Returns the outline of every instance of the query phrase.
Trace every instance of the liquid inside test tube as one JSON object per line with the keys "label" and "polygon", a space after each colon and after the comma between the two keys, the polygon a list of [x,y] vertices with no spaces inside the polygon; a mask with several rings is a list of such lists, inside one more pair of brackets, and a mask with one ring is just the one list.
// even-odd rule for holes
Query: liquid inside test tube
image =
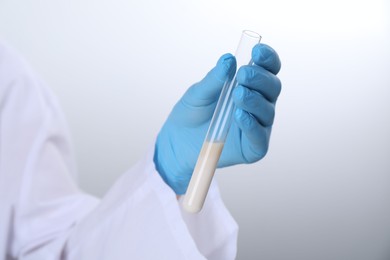
{"label": "liquid inside test tube", "polygon": [[[199,212],[202,208],[208,192],[209,188],[220,158],[231,123],[232,113],[234,110],[234,105],[231,96],[233,88],[236,87],[237,83],[234,74],[233,78],[225,82],[218,101],[204,142],[202,147],[192,176],[182,204],[184,209],[191,213]],[[240,42],[235,54],[235,56],[238,68],[244,65],[249,65],[253,64],[251,57],[252,49],[261,40],[261,36],[255,32],[246,30],[242,32]]]}
{"label": "liquid inside test tube", "polygon": [[206,141],[203,145],[196,165],[191,179],[191,184],[188,188],[184,199],[183,206],[185,210],[191,213],[195,213],[200,211],[203,206],[205,197],[203,196],[199,196],[199,194],[207,194],[210,185],[221,154],[223,149],[224,143],[222,142],[212,142]]}

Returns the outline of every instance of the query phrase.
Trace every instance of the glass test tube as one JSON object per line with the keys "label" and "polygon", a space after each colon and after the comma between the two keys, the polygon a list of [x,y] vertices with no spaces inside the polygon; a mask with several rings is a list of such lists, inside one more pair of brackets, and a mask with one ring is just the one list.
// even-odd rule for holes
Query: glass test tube
{"label": "glass test tube", "polygon": [[[225,82],[218,101],[205,139],[191,179],[183,201],[183,208],[187,211],[193,213],[199,212],[202,208],[213,177],[230,127],[232,115],[234,110],[234,104],[231,96],[233,88],[237,86],[236,75],[232,79]],[[235,54],[237,65],[237,69],[244,65],[250,65],[254,63],[251,58],[252,48],[259,43],[261,39],[260,35],[252,31],[245,30],[242,33],[238,47]]]}

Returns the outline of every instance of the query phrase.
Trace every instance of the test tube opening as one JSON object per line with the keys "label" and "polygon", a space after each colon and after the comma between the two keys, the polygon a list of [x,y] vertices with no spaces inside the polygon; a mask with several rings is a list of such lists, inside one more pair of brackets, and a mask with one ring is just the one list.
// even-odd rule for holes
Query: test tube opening
{"label": "test tube opening", "polygon": [[244,30],[242,33],[247,36],[251,37],[255,39],[261,39],[261,38],[260,34],[257,33],[253,31],[249,30]]}

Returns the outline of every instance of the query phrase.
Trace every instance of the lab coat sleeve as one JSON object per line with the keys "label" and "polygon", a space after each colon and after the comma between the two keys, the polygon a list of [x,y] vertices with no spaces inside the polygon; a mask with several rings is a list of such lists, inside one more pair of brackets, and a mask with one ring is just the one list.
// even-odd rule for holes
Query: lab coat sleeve
{"label": "lab coat sleeve", "polygon": [[0,54],[7,57],[1,61],[7,63],[5,77],[0,83],[1,105],[1,124],[0,133],[1,169],[8,174],[12,184],[9,189],[4,191],[7,196],[13,196],[12,210],[8,211],[12,217],[7,254],[14,258],[30,260],[63,259],[234,259],[236,254],[237,226],[222,202],[216,184],[213,185],[202,213],[195,215],[190,215],[182,211],[174,193],[163,181],[155,170],[152,158],[153,150],[131,169],[122,175],[104,197],[101,201],[83,192],[77,187],[74,176],[75,170],[66,123],[54,96],[29,70],[15,55],[3,55],[0,45]]}
{"label": "lab coat sleeve", "polygon": [[[122,259],[123,255],[133,255],[135,251],[143,259],[234,259],[236,254],[237,226],[224,206],[219,196],[217,187],[214,187],[201,214],[189,216],[182,211],[175,194],[163,181],[153,167],[152,152],[119,179],[95,210],[84,220],[78,226],[76,231],[72,235],[67,247],[71,259],[99,259],[99,256],[106,255],[101,259]],[[89,241],[81,244],[80,241]]]}
{"label": "lab coat sleeve", "polygon": [[[236,255],[237,246],[238,228],[237,224],[228,211],[223,202],[215,179],[214,179],[212,183],[203,208],[198,214],[187,213],[182,207],[180,207],[183,219],[186,223],[192,237],[196,243],[199,250],[209,259],[234,259]],[[182,201],[183,197],[179,200]]]}

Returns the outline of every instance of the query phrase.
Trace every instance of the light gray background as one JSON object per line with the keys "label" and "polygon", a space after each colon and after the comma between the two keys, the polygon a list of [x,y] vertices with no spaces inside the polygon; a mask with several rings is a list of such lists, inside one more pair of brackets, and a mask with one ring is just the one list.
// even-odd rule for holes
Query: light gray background
{"label": "light gray background", "polygon": [[390,48],[389,3],[381,0],[353,1],[258,1],[242,0],[238,1],[120,0],[17,1],[0,0],[0,37],[18,49],[58,95],[68,119],[74,139],[82,188],[101,197],[116,178],[138,160],[150,145],[173,105],[190,85],[201,79],[223,52],[234,52],[242,29],[252,29],[263,34],[263,42],[273,46],[279,53],[283,64],[280,76],[283,83],[283,90],[277,106],[277,114],[269,152],[266,158],[259,163],[220,170],[217,177],[227,206],[240,225],[239,250],[238,259],[361,260],[390,260]]}

